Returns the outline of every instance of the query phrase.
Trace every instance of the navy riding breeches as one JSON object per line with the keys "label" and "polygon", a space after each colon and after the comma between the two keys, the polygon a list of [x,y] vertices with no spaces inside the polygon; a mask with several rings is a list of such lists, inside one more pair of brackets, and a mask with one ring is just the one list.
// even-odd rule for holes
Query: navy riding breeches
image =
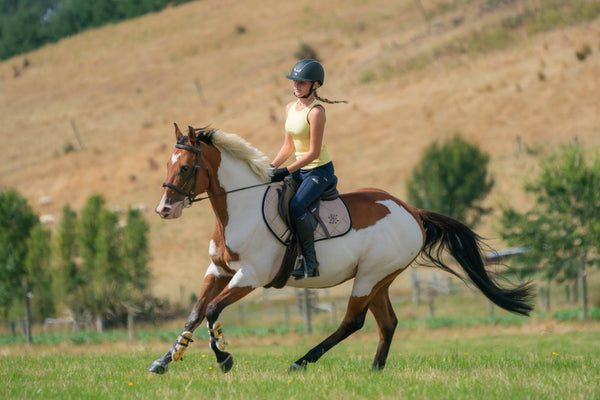
{"label": "navy riding breeches", "polygon": [[335,180],[333,163],[330,162],[313,169],[308,169],[295,171],[292,176],[300,185],[296,193],[290,203],[290,213],[293,221],[305,214],[308,206],[320,197],[320,196]]}

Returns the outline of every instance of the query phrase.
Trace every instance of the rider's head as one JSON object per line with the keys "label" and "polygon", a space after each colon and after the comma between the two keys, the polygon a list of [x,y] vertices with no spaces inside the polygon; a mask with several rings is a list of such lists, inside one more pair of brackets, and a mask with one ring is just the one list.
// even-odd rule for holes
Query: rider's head
{"label": "rider's head", "polygon": [[[295,81],[305,81],[312,82],[311,89],[308,94],[301,97],[308,97],[319,87],[323,85],[324,77],[324,70],[321,64],[317,61],[313,59],[304,59],[297,62],[292,68],[291,73],[285,77]],[[318,87],[315,87],[314,82],[318,83]]]}

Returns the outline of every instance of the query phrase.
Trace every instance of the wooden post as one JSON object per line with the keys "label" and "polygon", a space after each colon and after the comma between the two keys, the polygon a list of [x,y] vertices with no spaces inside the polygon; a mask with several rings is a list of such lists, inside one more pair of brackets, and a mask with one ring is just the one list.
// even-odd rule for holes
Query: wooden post
{"label": "wooden post", "polygon": [[312,331],[311,319],[310,302],[309,295],[310,297],[309,289],[305,288],[304,291],[303,302],[304,300],[304,313],[306,332],[309,335]]}
{"label": "wooden post", "polygon": [[71,120],[71,126],[75,136],[77,140],[81,150],[84,150],[85,148],[81,139],[76,125],[75,120]]}
{"label": "wooden post", "polygon": [[136,340],[135,335],[135,331],[134,314],[132,310],[128,310],[127,319],[128,336],[130,344],[131,343],[135,343]]}
{"label": "wooden post", "polygon": [[433,291],[429,297],[428,302],[429,318],[433,318],[434,316],[434,298]]}
{"label": "wooden post", "polygon": [[24,325],[25,333],[27,340],[28,345],[33,343],[31,331],[31,319],[30,304],[30,300],[33,296],[30,290],[29,282],[26,278],[24,284],[25,294],[24,298],[25,306],[25,318]]}
{"label": "wooden post", "polygon": [[580,259],[580,273],[582,289],[582,302],[583,316],[583,320],[587,322],[588,320],[588,311],[587,288],[587,283],[586,274],[587,276],[585,265],[585,256]]}
{"label": "wooden post", "polygon": [[415,2],[424,19],[425,22],[428,23],[428,18],[423,6],[420,0],[415,0]]}
{"label": "wooden post", "polygon": [[551,293],[550,284],[550,280],[547,280],[546,291],[545,296],[545,300],[544,298],[545,303],[544,308],[545,306],[545,311],[549,312],[551,308],[551,304],[550,297]]}
{"label": "wooden post", "polygon": [[417,271],[413,268],[411,270],[411,285],[413,292],[413,300],[414,304],[419,305],[420,303],[421,296],[420,287],[420,283],[418,277]]}
{"label": "wooden post", "polygon": [[287,302],[284,302],[283,306],[284,316],[284,326],[288,327],[289,329],[290,323],[290,313],[289,306]]}
{"label": "wooden post", "polygon": [[336,304],[333,300],[331,303],[331,320],[332,326],[335,326],[337,323],[337,309]]}
{"label": "wooden post", "polygon": [[238,310],[239,320],[240,322],[244,322],[246,318],[245,317],[245,308],[244,303],[240,302],[239,304],[238,302]]}

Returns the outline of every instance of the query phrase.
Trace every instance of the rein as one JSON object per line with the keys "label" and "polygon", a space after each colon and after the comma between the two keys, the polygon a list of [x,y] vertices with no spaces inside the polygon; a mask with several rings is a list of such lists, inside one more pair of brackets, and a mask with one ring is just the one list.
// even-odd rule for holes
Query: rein
{"label": "rein", "polygon": [[[207,199],[241,191],[262,186],[271,185],[271,181],[266,183],[257,184],[253,185],[239,188],[228,191],[222,192],[207,196],[193,199],[185,197],[184,201],[184,207],[190,207],[192,203]],[[186,199],[188,200],[186,206]]]}
{"label": "rein", "polygon": [[218,193],[198,198],[193,198],[195,194],[194,190],[195,190],[200,164],[202,162],[210,183],[211,177],[209,170],[201,155],[201,149],[187,144],[176,144],[176,148],[178,148],[192,152],[196,154],[196,158],[193,173],[193,183],[189,192],[186,192],[184,188],[188,185],[192,177],[191,175],[181,188],[180,187],[169,182],[163,182],[162,186],[170,188],[185,196],[183,200],[183,204],[185,208],[189,208],[193,203],[212,198],[262,186],[270,185],[271,182],[262,183]]}

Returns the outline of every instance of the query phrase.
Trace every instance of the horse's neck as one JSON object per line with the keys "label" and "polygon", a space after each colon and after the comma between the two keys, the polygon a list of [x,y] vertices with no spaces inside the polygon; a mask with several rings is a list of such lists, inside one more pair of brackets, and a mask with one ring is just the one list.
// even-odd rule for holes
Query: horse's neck
{"label": "horse's neck", "polygon": [[[224,210],[217,210],[214,202],[215,213],[220,220],[228,225],[241,221],[245,223],[250,223],[255,219],[260,222],[260,208],[264,188],[259,187],[257,188],[251,188],[231,193],[226,195],[227,212],[227,216],[219,215]],[[217,172],[220,185],[225,191],[229,191],[244,188],[262,183],[259,177],[254,173],[246,163],[234,158],[226,153],[222,153],[221,158],[221,162]],[[228,221],[223,221],[226,217]]]}

